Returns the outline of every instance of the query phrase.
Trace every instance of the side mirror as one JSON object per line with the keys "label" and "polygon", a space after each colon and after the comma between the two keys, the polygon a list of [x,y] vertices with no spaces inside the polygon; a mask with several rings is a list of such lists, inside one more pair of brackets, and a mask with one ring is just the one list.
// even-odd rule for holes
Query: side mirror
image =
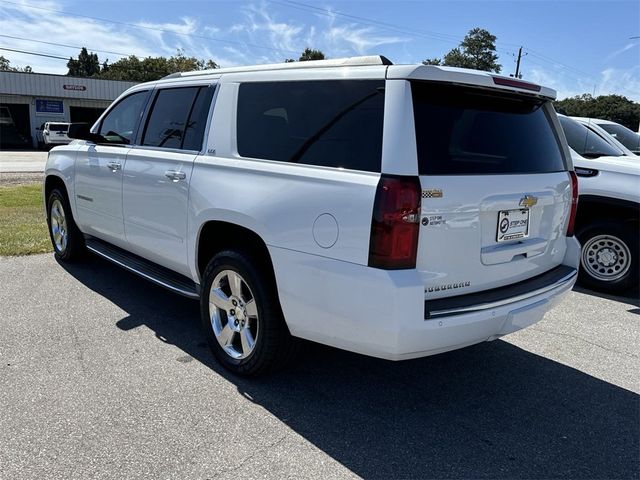
{"label": "side mirror", "polygon": [[90,128],[88,123],[71,123],[68,128],[67,135],[69,138],[89,141],[95,143],[100,143],[105,140],[101,135],[90,132]]}

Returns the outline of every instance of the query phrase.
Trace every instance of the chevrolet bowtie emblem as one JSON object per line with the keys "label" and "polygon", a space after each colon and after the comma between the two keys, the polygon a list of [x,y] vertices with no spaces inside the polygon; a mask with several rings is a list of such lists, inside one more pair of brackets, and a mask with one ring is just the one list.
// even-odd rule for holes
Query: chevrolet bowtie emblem
{"label": "chevrolet bowtie emblem", "polygon": [[530,195],[526,195],[520,200],[519,205],[526,208],[530,208],[535,205],[536,205],[538,201],[537,197]]}

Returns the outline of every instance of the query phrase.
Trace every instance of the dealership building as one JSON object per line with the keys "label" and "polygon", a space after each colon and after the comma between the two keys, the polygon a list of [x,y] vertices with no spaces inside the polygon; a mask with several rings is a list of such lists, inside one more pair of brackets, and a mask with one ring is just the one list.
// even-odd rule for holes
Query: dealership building
{"label": "dealership building", "polygon": [[39,129],[46,122],[86,122],[92,124],[114,99],[135,83],[131,82],[83,78],[60,75],[0,71],[0,110],[2,114],[2,124],[5,136],[9,137],[9,130],[18,133],[27,148],[29,143],[34,147],[37,147]]}

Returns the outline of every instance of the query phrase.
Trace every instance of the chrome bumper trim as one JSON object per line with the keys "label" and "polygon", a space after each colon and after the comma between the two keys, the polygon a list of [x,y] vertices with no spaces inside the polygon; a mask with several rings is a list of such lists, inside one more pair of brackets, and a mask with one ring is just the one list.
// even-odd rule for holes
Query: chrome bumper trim
{"label": "chrome bumper trim", "polygon": [[529,292],[493,302],[483,303],[457,308],[437,310],[429,311],[429,317],[424,320],[430,320],[441,317],[448,316],[471,313],[500,307],[521,301],[561,288],[571,283],[577,276],[577,270],[573,270],[572,272],[550,284],[546,286]]}

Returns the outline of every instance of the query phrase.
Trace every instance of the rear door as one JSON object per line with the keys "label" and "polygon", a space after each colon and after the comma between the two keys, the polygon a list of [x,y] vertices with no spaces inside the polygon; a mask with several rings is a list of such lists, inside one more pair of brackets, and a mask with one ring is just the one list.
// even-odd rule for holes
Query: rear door
{"label": "rear door", "polygon": [[530,96],[507,92],[427,82],[412,81],[412,91],[418,162],[422,193],[422,208],[417,267],[424,281],[427,298],[434,298],[464,294],[507,285],[541,274],[560,264],[565,254],[565,234],[571,198],[570,180],[558,130],[558,122],[550,102]]}
{"label": "rear door", "polygon": [[126,237],[131,251],[159,264],[186,275],[191,274],[187,266],[187,246],[186,242],[189,186],[195,157],[202,150],[204,132],[215,87],[206,85],[196,85],[183,87],[157,89],[142,135],[140,143],[129,151],[124,169],[123,190],[123,206]]}

